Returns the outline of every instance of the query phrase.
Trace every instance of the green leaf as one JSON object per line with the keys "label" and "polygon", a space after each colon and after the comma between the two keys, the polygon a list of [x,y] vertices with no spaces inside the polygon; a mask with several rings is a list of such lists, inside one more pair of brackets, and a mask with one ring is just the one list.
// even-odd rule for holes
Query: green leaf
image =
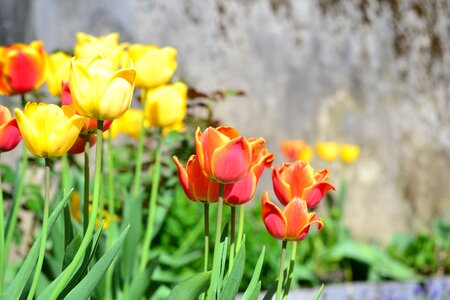
{"label": "green leaf", "polygon": [[176,300],[197,299],[200,294],[204,293],[208,288],[212,272],[213,271],[208,271],[197,274],[175,286],[168,298],[168,300]]}
{"label": "green leaf", "polygon": [[260,287],[261,287],[261,283],[259,280],[260,274],[262,267],[264,259],[265,251],[265,247],[263,247],[261,251],[261,253],[257,261],[251,280],[244,294],[242,299],[245,300],[256,300],[259,295]]}
{"label": "green leaf", "polygon": [[232,300],[236,299],[236,298],[243,275],[245,266],[245,244],[242,244],[242,247],[241,247],[234,263],[230,274],[226,281],[220,297],[221,300]]}
{"label": "green leaf", "polygon": [[149,263],[144,271],[133,277],[133,280],[130,285],[128,294],[128,298],[131,299],[140,299],[145,293],[148,287],[152,280],[152,275],[159,263],[159,261],[158,257],[154,259]]}
{"label": "green leaf", "polygon": [[[29,252],[17,274],[6,290],[2,293],[2,299],[18,299],[20,296],[27,282],[29,277],[35,266],[38,257],[39,251],[40,241],[43,235],[40,233]],[[58,204],[50,215],[48,221],[48,231],[49,233],[56,220],[64,207],[67,203],[67,201],[73,189],[71,189],[67,195],[65,195],[64,199],[58,203]]]}
{"label": "green leaf", "polygon": [[122,246],[129,229],[128,225],[121,234],[116,242],[112,246],[98,261],[92,268],[86,276],[80,282],[64,299],[69,300],[87,299],[96,287],[99,282],[102,278],[104,274],[107,270],[118,253]]}
{"label": "green leaf", "polygon": [[63,270],[67,267],[68,263],[69,265],[70,263],[74,257],[81,243],[82,238],[78,233],[69,244],[67,248],[66,249],[63,261]]}
{"label": "green leaf", "polygon": [[323,283],[315,295],[312,300],[319,300],[324,288],[324,284]]}

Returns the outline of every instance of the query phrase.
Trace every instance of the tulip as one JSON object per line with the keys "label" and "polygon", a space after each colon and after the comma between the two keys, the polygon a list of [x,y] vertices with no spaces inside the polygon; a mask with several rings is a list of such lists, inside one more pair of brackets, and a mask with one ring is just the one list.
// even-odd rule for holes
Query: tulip
{"label": "tulip", "polygon": [[178,176],[184,191],[187,197],[191,200],[196,202],[209,203],[217,202],[219,195],[219,185],[218,183],[207,178],[203,173],[196,155],[192,155],[189,159],[185,167],[181,164],[176,156],[172,156],[177,167],[178,172]]}
{"label": "tulip", "polygon": [[136,72],[133,68],[122,69],[115,71],[112,65],[101,55],[100,54],[88,59],[72,59],[72,66],[69,78],[70,91],[76,112],[83,116],[100,120],[111,120],[119,118],[130,106],[132,99]]}
{"label": "tulip", "polygon": [[79,134],[84,122],[84,118],[74,114],[73,109],[69,106],[60,107],[54,104],[36,103],[28,102],[23,111],[19,109],[14,110],[17,120],[18,126],[23,137],[25,143],[30,152],[35,155],[47,158],[50,157],[61,156],[69,150],[75,142]]}
{"label": "tulip", "polygon": [[313,156],[313,149],[302,140],[286,140],[281,142],[281,149],[283,153],[286,157],[292,161],[299,160],[307,161],[308,162],[312,160]]}
{"label": "tulip", "polygon": [[338,157],[339,153],[339,147],[337,143],[333,142],[320,142],[316,145],[318,156],[323,160],[329,162],[333,161]]}
{"label": "tulip", "polygon": [[0,95],[5,95],[24,94],[39,88],[46,79],[48,66],[47,57],[42,41],[34,41],[27,45],[19,43],[13,44],[7,47],[0,47]]}
{"label": "tulip", "polygon": [[345,163],[349,164],[354,162],[358,159],[360,152],[360,148],[358,145],[350,144],[344,144],[340,146],[340,150],[341,160]]}
{"label": "tulip", "polygon": [[160,48],[155,46],[135,44],[130,46],[128,50],[129,56],[134,63],[136,68],[136,87],[149,89],[165,84],[170,81],[177,67],[177,63],[175,59],[177,54],[177,50],[171,47],[166,47]]}
{"label": "tulip", "polygon": [[[139,109],[130,108],[119,118],[114,121],[111,126],[109,130],[110,132],[110,136],[113,140],[115,138],[120,134],[124,134],[131,137],[135,139],[139,139],[142,123],[144,116],[143,110]],[[104,134],[105,137],[108,137],[108,134]]]}
{"label": "tulip", "polygon": [[17,122],[15,118],[12,118],[11,114],[8,108],[4,106],[0,105],[0,153],[9,151],[13,149],[17,146],[21,139],[21,134],[18,128]]}
{"label": "tulip", "polygon": [[326,181],[329,176],[329,170],[325,169],[314,173],[314,169],[308,163],[301,161],[296,161],[292,163],[284,163],[281,167],[273,169],[272,176],[274,191],[279,201],[284,205],[288,205],[291,200],[295,198],[299,198],[305,200],[309,208],[315,207],[322,199],[329,190],[335,190],[335,188],[330,182]]}
{"label": "tulip", "polygon": [[72,57],[61,51],[59,51],[49,55],[49,71],[47,79],[47,84],[49,93],[56,97],[61,95],[62,90],[61,86],[63,81],[67,81],[69,77],[70,66]]}
{"label": "tulip", "polygon": [[252,151],[256,146],[252,147],[245,137],[241,136],[235,129],[231,127],[222,126],[217,128],[208,127],[203,133],[197,128],[195,136],[196,153],[204,175],[213,180],[225,184],[234,183],[244,178],[248,173],[252,165]]}
{"label": "tulip", "polygon": [[264,192],[262,199],[262,208],[261,215],[266,228],[273,237],[277,239],[289,241],[301,241],[307,237],[311,224],[317,224],[320,231],[323,226],[322,220],[317,216],[315,212],[309,212],[306,203],[302,199],[295,197],[281,210],[273,203],[270,200],[267,192]]}
{"label": "tulip", "polygon": [[186,114],[187,106],[187,87],[184,83],[178,82],[171,85],[160,86],[147,92],[145,100],[145,105],[144,110],[146,122],[148,126],[155,126],[163,128],[181,124]]}
{"label": "tulip", "polygon": [[119,44],[119,33],[113,33],[103,36],[97,37],[83,33],[79,32],[76,34],[77,40],[74,51],[77,58],[90,58],[98,53],[102,53],[105,57],[105,59],[111,63],[114,69],[116,69],[119,67],[120,63],[121,54],[127,45],[127,43]]}
{"label": "tulip", "polygon": [[[67,151],[67,153],[72,154],[79,154],[84,152],[85,150],[86,141],[86,137],[81,134],[77,137],[77,138],[75,142],[71,148]],[[91,148],[95,145],[96,141],[96,136],[97,135],[93,134],[89,136],[89,141],[88,139],[89,145],[90,149]]]}
{"label": "tulip", "polygon": [[268,153],[266,148],[257,147],[256,152],[258,152],[251,155],[253,160],[251,169],[245,177],[235,183],[229,184],[224,185],[224,202],[229,205],[233,206],[237,205],[241,205],[249,201],[253,196],[256,190],[259,179],[263,172],[265,167],[271,168],[274,157],[272,153]]}

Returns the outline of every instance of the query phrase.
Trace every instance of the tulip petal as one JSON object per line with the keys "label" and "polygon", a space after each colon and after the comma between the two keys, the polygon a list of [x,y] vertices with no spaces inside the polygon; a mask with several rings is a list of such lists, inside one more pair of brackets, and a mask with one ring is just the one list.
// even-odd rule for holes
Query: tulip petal
{"label": "tulip petal", "polygon": [[311,208],[315,207],[322,199],[329,190],[335,190],[335,186],[328,182],[320,182],[316,184],[305,189],[304,193],[302,198],[307,202],[307,207]]}
{"label": "tulip petal", "polygon": [[314,179],[315,177],[316,182],[321,182],[327,180],[329,176],[330,172],[328,169],[318,170],[314,175]]}
{"label": "tulip petal", "polygon": [[240,137],[241,135],[236,129],[230,126],[220,126],[215,129],[218,131],[229,138],[230,140],[233,139]]}
{"label": "tulip petal", "polygon": [[42,156],[41,148],[40,147],[39,134],[33,125],[27,117],[21,110],[16,108],[14,111],[17,120],[18,126],[23,137],[24,142],[31,153],[38,156]]}
{"label": "tulip petal", "polygon": [[290,185],[292,196],[302,198],[302,196],[304,189],[310,186],[314,183],[314,171],[312,167],[308,163],[301,161],[296,161],[288,168],[282,173],[283,180],[291,183]]}
{"label": "tulip petal", "polygon": [[234,183],[230,184],[226,184],[224,187],[224,202],[229,205],[234,206],[243,204],[249,201],[253,196],[256,190],[257,180],[256,176],[250,171],[244,178]]}
{"label": "tulip petal", "polygon": [[222,146],[217,148],[212,155],[211,166],[214,178],[221,183],[232,183],[237,181],[246,176],[250,169],[252,160],[250,147],[244,137],[240,137],[229,142]]}
{"label": "tulip petal", "polygon": [[306,204],[304,201],[298,198],[293,198],[283,210],[283,215],[285,216],[287,223],[286,238],[290,240],[296,240],[301,233],[308,220],[307,218],[308,214]]}
{"label": "tulip petal", "polygon": [[[173,159],[176,165],[178,173],[178,176],[183,189],[187,197],[192,200],[192,199],[196,198],[191,194],[189,187],[189,182],[188,175],[185,168],[183,167],[176,156],[173,156]],[[191,157],[189,160],[193,159],[192,158],[192,155]]]}
{"label": "tulip petal", "polygon": [[301,233],[296,240],[296,241],[300,241],[306,238],[309,232],[309,230],[312,224],[317,224],[318,226],[318,230],[321,230],[323,226],[323,223],[321,219],[314,213],[309,213],[308,216],[308,221],[304,228],[303,228]]}
{"label": "tulip petal", "polygon": [[272,176],[273,188],[276,195],[278,199],[283,205],[287,205],[289,202],[293,197],[291,193],[291,191],[290,184],[284,181],[280,173],[283,169],[283,166],[279,168],[274,168],[272,172]]}
{"label": "tulip petal", "polygon": [[21,134],[18,127],[16,120],[17,119],[12,119],[0,126],[0,152],[6,152],[11,150],[15,148],[20,141],[21,139]]}
{"label": "tulip petal", "polygon": [[278,207],[269,200],[267,191],[262,196],[262,208],[261,212],[263,221],[269,233],[274,237],[281,240],[285,239],[286,235],[287,224],[286,220],[284,216]]}
{"label": "tulip petal", "polygon": [[214,152],[217,148],[229,142],[229,138],[222,134],[217,130],[211,127],[209,127],[202,133],[199,128],[197,128],[196,135],[196,150],[200,165],[202,169],[205,176],[209,177],[213,176],[211,168],[211,159]]}
{"label": "tulip petal", "polygon": [[218,183],[213,181],[206,177],[203,173],[196,155],[192,155],[188,162],[186,166],[186,170],[188,175],[189,181],[189,188],[194,196],[194,201],[198,201],[210,203],[211,202],[217,202],[218,200],[220,187]]}

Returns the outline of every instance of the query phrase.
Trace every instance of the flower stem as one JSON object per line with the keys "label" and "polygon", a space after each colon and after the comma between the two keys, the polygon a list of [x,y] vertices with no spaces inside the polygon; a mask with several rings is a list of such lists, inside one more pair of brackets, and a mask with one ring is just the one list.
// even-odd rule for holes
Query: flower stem
{"label": "flower stem", "polygon": [[240,250],[241,245],[243,237],[244,220],[245,214],[245,207],[244,205],[240,205],[239,208],[239,224],[237,240],[236,245],[236,252]]}
{"label": "flower stem", "polygon": [[236,251],[235,242],[235,233],[236,213],[236,207],[234,206],[230,206],[231,210],[230,223],[231,223],[230,234],[230,252],[229,265],[229,269],[228,271],[230,274],[234,263],[235,249]]}
{"label": "flower stem", "polygon": [[5,248],[5,239],[4,232],[5,234],[4,225],[4,218],[3,195],[2,184],[1,175],[1,168],[0,170],[0,296],[3,292],[4,274],[5,265],[7,260],[6,253],[4,252]]}
{"label": "flower stem", "polygon": [[287,240],[283,240],[282,243],[282,249],[280,261],[280,265],[279,274],[278,283],[277,287],[276,300],[280,300],[282,287],[283,287],[283,283],[284,267],[284,263],[286,252]]}
{"label": "flower stem", "polygon": [[[216,228],[215,237],[214,249],[213,258],[213,265],[212,270],[213,270],[211,278],[211,283],[218,281],[217,276],[220,276],[220,272],[217,271],[218,268],[220,268],[220,262],[221,260],[219,256],[220,240],[221,232],[222,228],[223,200],[223,196],[224,184],[220,184],[220,190],[218,202],[218,208]],[[207,295],[208,300],[212,299],[216,299],[216,295],[214,294],[218,291],[213,290],[216,289],[211,285],[208,290]]]}
{"label": "flower stem", "polygon": [[140,265],[140,270],[144,271],[147,264],[149,253],[151,247],[151,243],[153,236],[155,215],[156,211],[156,202],[158,193],[160,176],[161,162],[161,133],[158,131],[156,140],[155,157],[154,167],[152,177],[152,182],[147,219],[146,231],[143,245],[142,249],[142,253]]}
{"label": "flower stem", "polygon": [[[64,228],[64,249],[67,249],[68,246],[73,239],[74,235],[73,234],[72,226],[66,226],[66,224],[71,224],[71,215],[70,206],[66,205],[63,210],[64,220],[65,225]],[[62,175],[61,176],[63,192],[64,196],[69,189],[69,166],[67,153],[62,156],[62,172],[61,170]]]}
{"label": "flower stem", "polygon": [[92,208],[91,214],[89,220],[88,227],[80,246],[73,259],[71,263],[67,267],[60,275],[60,277],[49,299],[51,300],[56,299],[61,292],[67,284],[71,277],[73,273],[76,269],[90,242],[94,229],[100,200],[101,178],[102,150],[102,135],[103,121],[98,119],[97,139],[96,148],[96,162],[94,180],[94,184]]}
{"label": "flower stem", "polygon": [[296,256],[296,250],[298,242],[293,240],[292,245],[291,255],[289,267],[287,275],[287,280],[286,284],[284,288],[283,296],[283,300],[287,300],[287,296],[288,296],[293,277],[293,271],[295,266]]}
{"label": "flower stem", "polygon": [[28,295],[27,299],[29,300],[33,299],[37,286],[42,267],[45,254],[46,241],[47,237],[48,221],[49,208],[50,178],[50,164],[51,162],[49,158],[45,158],[45,188],[44,207],[42,229],[42,235],[41,242],[39,250],[39,254],[32,283]]}
{"label": "flower stem", "polygon": [[204,243],[205,241],[204,248],[204,271],[208,271],[209,250],[210,233],[209,232],[209,203],[205,203],[204,206]]}
{"label": "flower stem", "polygon": [[22,109],[25,107],[26,103],[26,99],[25,94],[21,94],[21,101]]}
{"label": "flower stem", "polygon": [[90,139],[88,135],[83,136],[85,140],[84,157],[84,181],[83,210],[83,233],[86,234],[88,225],[89,217],[89,209],[90,181],[90,166],[89,155],[90,143]]}

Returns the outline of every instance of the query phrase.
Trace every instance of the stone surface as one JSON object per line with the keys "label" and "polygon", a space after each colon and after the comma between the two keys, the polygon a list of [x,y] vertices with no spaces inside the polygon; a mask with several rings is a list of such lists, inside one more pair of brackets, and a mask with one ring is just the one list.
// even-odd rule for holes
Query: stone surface
{"label": "stone surface", "polygon": [[[284,161],[279,152],[279,143],[284,139],[302,138],[311,143],[321,140],[357,143],[362,146],[362,154],[358,163],[344,168],[339,162],[329,166],[315,158],[314,166],[332,168],[332,181],[338,183],[345,177],[350,184],[345,207],[345,221],[356,238],[386,242],[392,232],[427,229],[437,216],[449,216],[450,188],[450,130],[449,71],[449,7],[446,1],[378,0],[367,1],[287,0],[248,1],[194,0],[122,1],[118,0],[80,1],[34,0],[28,8],[30,17],[26,23],[9,17],[0,22],[2,28],[26,28],[21,37],[29,42],[30,36],[44,40],[47,50],[73,47],[77,30],[99,36],[114,31],[120,32],[122,41],[173,46],[179,50],[179,68],[176,75],[191,85],[205,91],[228,88],[243,89],[248,95],[244,98],[232,98],[216,106],[216,116],[226,124],[234,126],[247,135],[265,137],[271,150],[277,153],[276,165]],[[6,7],[15,14],[12,3],[29,3],[25,1],[1,0],[3,15]],[[266,172],[261,189],[271,189],[269,172]],[[4,22],[16,22],[13,26]],[[1,40],[11,42],[9,37]],[[14,34],[8,29],[5,34]]]}

